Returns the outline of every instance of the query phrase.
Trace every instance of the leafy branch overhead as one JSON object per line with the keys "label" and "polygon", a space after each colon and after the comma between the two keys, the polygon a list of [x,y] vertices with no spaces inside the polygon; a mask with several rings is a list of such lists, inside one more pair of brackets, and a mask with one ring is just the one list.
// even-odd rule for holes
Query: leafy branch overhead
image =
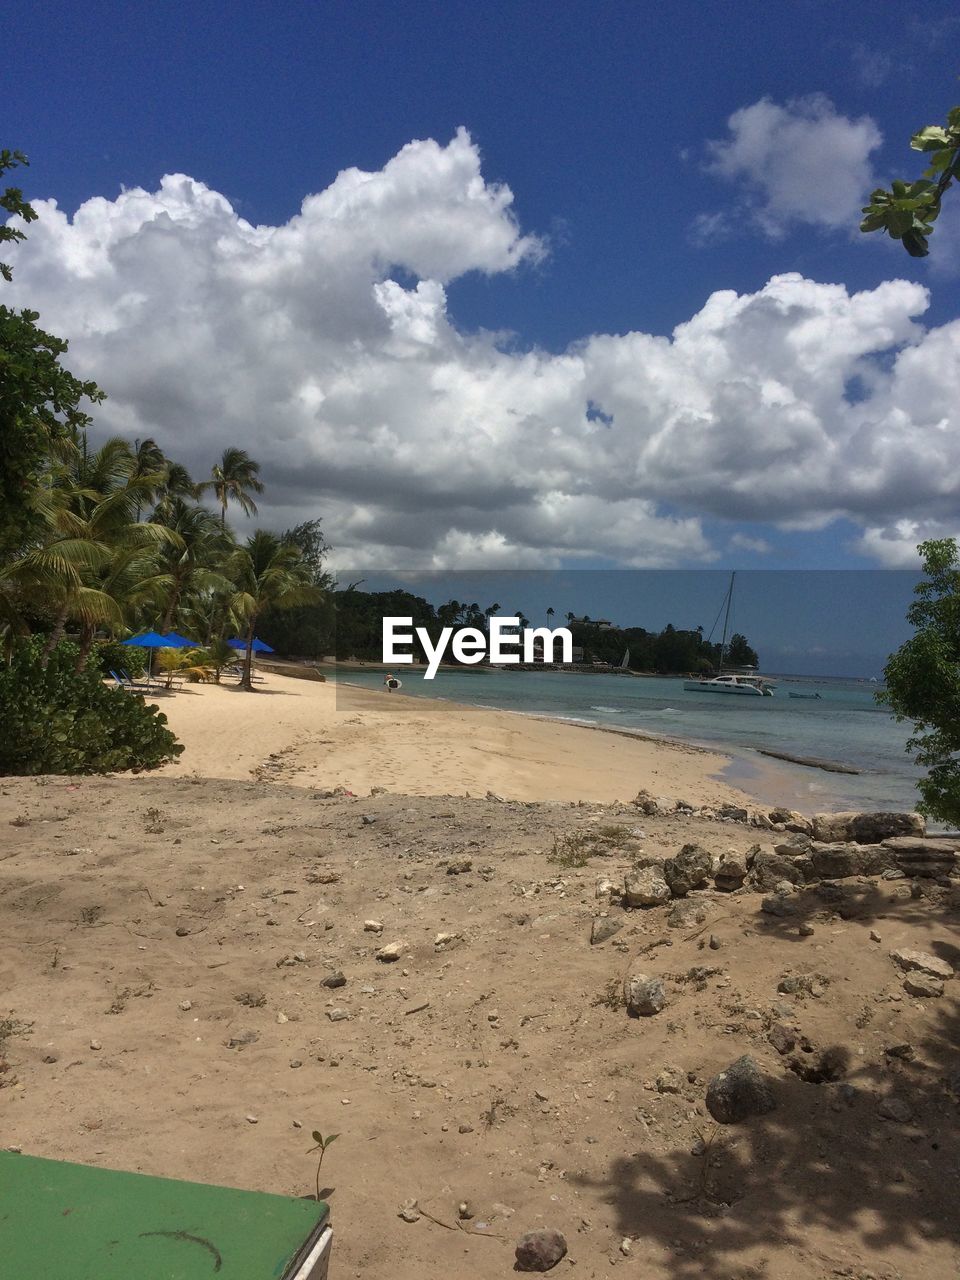
{"label": "leafy branch overhead", "polygon": [[871,194],[871,203],[863,208],[865,216],[860,225],[862,232],[885,231],[893,238],[900,240],[910,256],[923,257],[929,253],[928,237],[940,212],[943,194],[955,179],[960,178],[960,105],[948,113],[946,126],[929,125],[912,136],[911,146],[914,150],[932,154],[932,159],[922,178],[911,183],[899,179],[894,181],[890,190],[879,188]]}

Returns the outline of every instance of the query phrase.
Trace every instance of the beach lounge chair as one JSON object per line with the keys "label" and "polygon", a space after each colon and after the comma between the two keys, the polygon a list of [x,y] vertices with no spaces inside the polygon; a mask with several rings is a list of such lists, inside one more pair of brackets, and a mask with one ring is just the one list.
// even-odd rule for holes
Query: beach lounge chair
{"label": "beach lounge chair", "polygon": [[115,682],[117,687],[136,692],[143,692],[149,690],[152,686],[147,682],[135,682],[124,670],[119,673],[111,669],[109,673]]}
{"label": "beach lounge chair", "polygon": [[0,1151],[0,1252],[3,1276],[37,1279],[58,1277],[67,1280],[205,1280],[216,1272],[216,1280],[326,1280],[332,1243],[328,1204],[322,1201],[247,1191],[115,1171]]}

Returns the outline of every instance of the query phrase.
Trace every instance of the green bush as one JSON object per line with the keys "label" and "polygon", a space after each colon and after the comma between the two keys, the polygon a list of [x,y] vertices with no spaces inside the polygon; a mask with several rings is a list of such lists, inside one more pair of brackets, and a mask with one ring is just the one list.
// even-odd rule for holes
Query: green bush
{"label": "green bush", "polygon": [[79,649],[71,642],[63,641],[52,654],[45,670],[40,662],[43,639],[38,637],[17,644],[7,665],[0,665],[0,775],[96,773],[153,768],[179,755],[183,749],[166,725],[166,716],[131,692],[105,686],[95,664],[79,674],[74,671]]}
{"label": "green bush", "polygon": [[148,661],[148,651],[138,646],[128,646],[114,640],[97,642],[89,665],[95,665],[103,676],[108,676],[112,672],[120,672],[122,668],[132,677],[137,677],[147,671]]}

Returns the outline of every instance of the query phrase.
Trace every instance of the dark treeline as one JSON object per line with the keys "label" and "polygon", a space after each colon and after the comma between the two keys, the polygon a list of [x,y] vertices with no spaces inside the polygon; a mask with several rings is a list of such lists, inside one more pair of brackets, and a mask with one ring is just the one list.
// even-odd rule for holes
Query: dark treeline
{"label": "dark treeline", "polygon": [[[521,610],[504,610],[498,602],[485,606],[452,600],[436,607],[422,597],[403,590],[372,593],[353,585],[329,594],[319,603],[263,617],[259,633],[280,653],[311,659],[332,655],[341,660],[382,660],[382,618],[391,616],[410,617],[414,628],[423,627],[435,642],[444,627],[472,627],[486,633],[492,615],[517,616],[521,625],[561,626],[551,608],[546,619],[532,623]],[[649,631],[641,627],[620,628],[567,614],[566,624],[571,630],[574,646],[584,651],[579,661],[619,666],[628,650],[630,670],[663,673],[709,672],[719,668],[721,645],[705,640],[701,629],[681,630],[669,624],[661,631]],[[759,658],[744,636],[735,633],[729,641],[723,658],[726,666],[756,666]],[[283,536],[295,539],[296,530]]]}

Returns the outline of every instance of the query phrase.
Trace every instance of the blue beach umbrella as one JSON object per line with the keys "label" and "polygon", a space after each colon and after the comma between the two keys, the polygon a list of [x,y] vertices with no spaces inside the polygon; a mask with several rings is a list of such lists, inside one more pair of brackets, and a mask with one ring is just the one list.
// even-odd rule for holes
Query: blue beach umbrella
{"label": "blue beach umbrella", "polygon": [[122,642],[126,646],[146,648],[150,651],[150,660],[148,668],[148,678],[152,678],[152,654],[154,650],[162,648],[176,648],[193,647],[194,642],[174,633],[163,635],[153,631],[147,631]]}
{"label": "blue beach umbrella", "polygon": [[[259,653],[273,653],[274,649],[255,636],[252,645],[252,651]],[[237,638],[231,638],[225,642],[231,647],[240,650],[246,650],[247,644],[245,640]]]}

